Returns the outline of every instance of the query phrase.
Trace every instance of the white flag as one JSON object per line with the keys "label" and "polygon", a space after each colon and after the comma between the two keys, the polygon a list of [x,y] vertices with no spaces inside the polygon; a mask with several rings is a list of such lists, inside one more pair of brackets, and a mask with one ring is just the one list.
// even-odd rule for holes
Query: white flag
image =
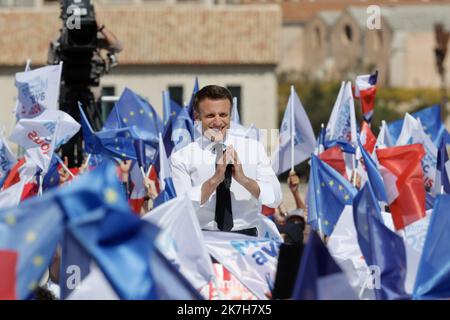
{"label": "white flag", "polygon": [[354,102],[352,94],[351,82],[347,82],[346,84],[342,83],[341,87],[326,128],[326,140],[330,140],[347,141],[356,145],[357,137],[356,122]]}
{"label": "white flag", "polygon": [[7,143],[4,138],[2,133],[0,133],[0,189],[9,171],[14,165],[17,161],[15,156],[12,153]]}
{"label": "white flag", "polygon": [[397,141],[396,145],[399,146],[410,144],[418,143],[423,145],[425,151],[425,155],[421,162],[425,180],[424,182],[426,189],[434,191],[434,187],[436,175],[437,157],[437,149],[429,136],[425,132],[419,119],[416,119],[406,112],[401,132]]}
{"label": "white flag", "polygon": [[21,146],[26,150],[26,159],[29,159],[45,172],[46,172],[50,163],[54,151],[55,141],[55,129],[57,121],[55,120],[47,121],[49,120],[39,120],[22,118],[16,125],[9,139]]}
{"label": "white flag", "polygon": [[59,110],[54,110],[46,109],[43,113],[36,117],[30,119],[24,118],[17,123],[9,139],[26,149],[26,156],[42,169],[45,174],[51,161],[54,150],[69,140],[74,135],[78,132],[80,126],[71,116],[64,112]]}
{"label": "white flag", "polygon": [[18,90],[18,97],[19,103],[16,112],[16,116],[18,119],[25,118],[32,118],[42,113],[46,109],[58,109],[58,102],[60,86],[60,81],[62,69],[62,64],[57,65],[51,65],[28,71],[16,73],[15,84]]}
{"label": "white flag", "polygon": [[270,287],[274,285],[275,276],[277,267],[280,242],[247,236],[235,233],[218,231],[203,231],[207,249],[212,256],[223,265],[256,296],[260,299],[264,300],[268,299],[265,294],[271,291]]}
{"label": "white flag", "polygon": [[0,209],[3,209],[17,206],[20,202],[22,193],[25,185],[25,181],[24,180],[20,180],[20,181],[11,186],[5,190],[1,191],[0,192]]}
{"label": "white flag", "polygon": [[294,166],[309,158],[314,151],[316,143],[316,139],[309,119],[301,102],[293,87],[291,87],[291,93],[281,125],[280,132],[280,142],[272,160],[272,167],[275,173],[279,174],[288,170],[294,165]]}
{"label": "white flag", "polygon": [[204,240],[196,214],[191,202],[185,193],[159,206],[145,215],[143,219],[151,222],[159,226],[163,231],[163,236],[158,242],[158,246],[161,252],[170,260],[180,265],[180,271],[191,283],[195,288],[199,289],[208,283],[214,275],[212,263],[204,244]]}

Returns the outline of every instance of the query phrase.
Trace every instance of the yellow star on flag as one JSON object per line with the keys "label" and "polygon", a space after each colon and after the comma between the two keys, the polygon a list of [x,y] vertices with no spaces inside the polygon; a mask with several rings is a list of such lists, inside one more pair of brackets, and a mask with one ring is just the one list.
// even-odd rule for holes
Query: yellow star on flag
{"label": "yellow star on flag", "polygon": [[329,184],[331,187],[334,185],[334,181],[332,180],[331,181],[330,179]]}
{"label": "yellow star on flag", "polygon": [[135,112],[134,114],[134,111],[130,111],[129,115],[130,113],[130,116],[134,116]]}
{"label": "yellow star on flag", "polygon": [[34,242],[37,238],[37,234],[35,232],[31,231],[26,234],[25,238],[28,243],[30,243]]}
{"label": "yellow star on flag", "polygon": [[127,118],[123,118],[123,122],[126,123],[128,122],[128,119]]}
{"label": "yellow star on flag", "polygon": [[117,202],[118,196],[118,195],[115,190],[111,189],[112,188],[107,188],[105,191],[104,195],[105,199],[108,204],[113,204]]}
{"label": "yellow star on flag", "polygon": [[16,217],[14,215],[10,214],[8,214],[7,216],[6,214],[5,220],[6,224],[11,225],[15,225],[16,223]]}
{"label": "yellow star on flag", "polygon": [[41,266],[43,263],[43,257],[41,256],[35,256],[32,261],[33,265],[37,267]]}

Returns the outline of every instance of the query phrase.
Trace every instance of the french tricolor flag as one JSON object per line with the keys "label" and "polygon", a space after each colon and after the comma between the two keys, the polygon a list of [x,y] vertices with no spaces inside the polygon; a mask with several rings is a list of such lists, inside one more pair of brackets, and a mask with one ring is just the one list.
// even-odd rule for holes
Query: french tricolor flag
{"label": "french tricolor flag", "polygon": [[376,72],[372,74],[362,75],[356,77],[355,86],[355,92],[354,94],[355,98],[359,98],[361,105],[363,117],[366,121],[370,123],[373,115],[375,103],[376,90],[378,89],[376,87],[378,75],[378,71],[374,71]]}
{"label": "french tricolor flag", "polygon": [[380,172],[383,178],[386,189],[389,204],[394,224],[396,230],[402,229],[406,226],[424,217],[425,217],[425,197],[424,176],[421,161],[425,154],[424,147],[420,144],[410,144],[410,145],[391,147],[376,150],[376,154],[380,165]]}

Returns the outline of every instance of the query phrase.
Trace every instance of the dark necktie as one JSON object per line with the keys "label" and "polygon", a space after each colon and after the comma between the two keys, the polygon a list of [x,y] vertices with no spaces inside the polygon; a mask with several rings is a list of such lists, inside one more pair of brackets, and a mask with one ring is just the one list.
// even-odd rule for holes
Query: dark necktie
{"label": "dark necktie", "polygon": [[[221,182],[216,190],[216,197],[215,220],[219,230],[224,231],[231,231],[233,227],[233,220],[231,202],[231,196],[230,189],[225,187],[224,182]],[[218,160],[223,153],[223,145],[216,145],[215,151],[217,155],[216,158],[216,164]]]}

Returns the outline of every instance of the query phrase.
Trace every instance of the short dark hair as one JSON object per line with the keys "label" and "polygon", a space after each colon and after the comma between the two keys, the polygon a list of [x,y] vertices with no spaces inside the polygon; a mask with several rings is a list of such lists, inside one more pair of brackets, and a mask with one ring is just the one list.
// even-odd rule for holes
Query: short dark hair
{"label": "short dark hair", "polygon": [[230,103],[230,106],[232,106],[232,94],[227,88],[215,85],[209,85],[204,87],[197,92],[194,97],[193,105],[194,109],[198,114],[199,112],[199,106],[200,102],[206,99],[215,100],[217,100],[228,99]]}

